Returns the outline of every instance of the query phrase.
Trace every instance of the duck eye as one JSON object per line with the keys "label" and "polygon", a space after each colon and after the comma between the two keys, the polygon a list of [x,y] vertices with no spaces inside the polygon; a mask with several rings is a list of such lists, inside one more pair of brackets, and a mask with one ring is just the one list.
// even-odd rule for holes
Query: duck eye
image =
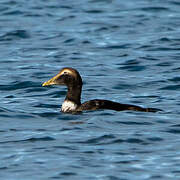
{"label": "duck eye", "polygon": [[64,75],[67,75],[68,73],[66,71],[62,74]]}

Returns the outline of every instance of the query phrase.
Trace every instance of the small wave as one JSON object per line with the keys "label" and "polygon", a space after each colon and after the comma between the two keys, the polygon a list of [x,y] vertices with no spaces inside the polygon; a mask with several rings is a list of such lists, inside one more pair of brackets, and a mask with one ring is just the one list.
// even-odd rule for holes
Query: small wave
{"label": "small wave", "polygon": [[30,87],[37,87],[38,84],[31,81],[17,82],[18,81],[14,82],[9,85],[0,85],[0,90],[7,91],[11,91],[19,89],[22,89]]}
{"label": "small wave", "polygon": [[170,79],[167,80],[174,82],[180,82],[180,77],[176,76],[178,77],[174,77]]}
{"label": "small wave", "polygon": [[78,173],[68,172],[64,172],[60,173],[60,175],[67,176],[73,176],[77,174]]}
{"label": "small wave", "polygon": [[146,11],[155,12],[168,11],[170,11],[170,9],[165,7],[144,7],[139,9],[143,10],[141,11],[145,11],[148,12]]}
{"label": "small wave", "polygon": [[99,9],[95,9],[97,10],[90,10],[84,11],[89,14],[89,13],[92,14],[97,14],[106,12]]}
{"label": "small wave", "polygon": [[120,45],[110,45],[103,47],[106,49],[111,49],[109,50],[116,49],[125,49],[130,47],[130,44],[124,44]]}
{"label": "small wave", "polygon": [[125,66],[119,68],[119,69],[131,71],[144,71],[147,67],[146,66],[138,65],[133,66],[135,65],[127,65]]}
{"label": "small wave", "polygon": [[136,144],[141,144],[146,145],[150,143],[148,143],[143,140],[135,138],[130,138],[124,141],[125,142],[133,144],[135,143]]}
{"label": "small wave", "polygon": [[178,128],[174,129],[176,128],[172,129],[169,129],[164,131],[172,134],[180,134],[180,129]]}
{"label": "small wave", "polygon": [[11,11],[7,11],[2,14],[7,16],[10,15],[21,15],[25,13],[19,10],[9,10]]}
{"label": "small wave", "polygon": [[163,138],[155,137],[151,137],[146,139],[152,142],[157,142],[164,141],[164,139]]}
{"label": "small wave", "polygon": [[21,140],[9,141],[0,142],[0,144],[15,143],[26,142],[30,142],[45,141],[52,141],[56,140],[56,139],[49,136],[44,136],[46,137],[38,137],[40,138],[34,137],[30,138]]}
{"label": "small wave", "polygon": [[180,90],[180,85],[170,85],[166,86],[158,89],[161,90],[171,90],[175,91],[176,90]]}
{"label": "small wave", "polygon": [[37,113],[33,113],[33,114],[38,116],[41,117],[51,118],[59,116],[59,112],[58,111],[56,112],[49,112]]}
{"label": "small wave", "polygon": [[111,139],[114,139],[116,137],[113,135],[104,135],[96,138],[92,138],[85,141],[81,141],[77,143],[90,144],[100,144],[102,140],[103,141]]}
{"label": "small wave", "polygon": [[31,138],[24,140],[21,141],[31,142],[42,141],[51,141],[56,140],[56,139],[49,136],[45,136],[47,137],[35,138]]}
{"label": "small wave", "polygon": [[18,39],[26,39],[30,37],[29,33],[27,31],[23,30],[15,30],[17,31],[12,31],[5,34],[1,36],[0,37],[0,41],[10,41]]}

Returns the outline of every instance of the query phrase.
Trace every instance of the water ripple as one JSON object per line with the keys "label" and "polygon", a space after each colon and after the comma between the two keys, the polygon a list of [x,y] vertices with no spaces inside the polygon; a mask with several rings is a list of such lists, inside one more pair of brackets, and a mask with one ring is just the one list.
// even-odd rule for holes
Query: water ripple
{"label": "water ripple", "polygon": [[22,140],[10,141],[0,142],[2,144],[16,143],[27,142],[31,142],[46,141],[51,141],[56,140],[54,138],[50,137],[46,136],[48,137],[35,138],[35,137]]}
{"label": "water ripple", "polygon": [[5,34],[0,36],[0,41],[10,41],[20,39],[25,39],[30,38],[30,36],[28,32],[24,30],[17,30],[15,31],[14,31],[6,33]]}
{"label": "water ripple", "polygon": [[[58,1],[27,1],[1,0],[0,5],[0,14],[1,74],[0,89],[1,93],[0,110],[0,146],[0,172],[2,180],[11,179],[15,180],[24,179],[69,179],[97,180],[102,179],[112,180],[123,179],[156,179],[160,180],[169,179],[178,180],[180,176],[179,167],[180,125],[179,94],[180,70],[179,61],[180,57],[179,18],[179,2],[175,0],[161,1],[133,1],[129,0],[123,1],[102,0]],[[43,82],[49,79],[65,66],[77,68],[82,76],[83,80],[82,102],[95,98],[112,100],[116,102],[137,104],[143,107],[154,107],[162,109],[162,113],[151,113],[127,111],[121,112],[106,110],[92,111],[74,115],[61,113],[60,108],[66,94],[66,88],[55,86],[45,88],[41,86]]]}

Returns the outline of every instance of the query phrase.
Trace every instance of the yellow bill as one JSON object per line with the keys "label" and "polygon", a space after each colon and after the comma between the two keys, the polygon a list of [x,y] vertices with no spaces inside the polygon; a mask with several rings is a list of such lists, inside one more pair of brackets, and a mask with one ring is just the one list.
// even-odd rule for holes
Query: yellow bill
{"label": "yellow bill", "polygon": [[56,79],[59,78],[59,74],[55,76],[49,80],[43,83],[42,86],[56,85]]}

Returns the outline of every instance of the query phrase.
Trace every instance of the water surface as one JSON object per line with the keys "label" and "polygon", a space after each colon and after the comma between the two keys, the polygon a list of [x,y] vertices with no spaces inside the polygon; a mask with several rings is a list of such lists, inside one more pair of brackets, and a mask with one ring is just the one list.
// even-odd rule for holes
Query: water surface
{"label": "water surface", "polygon": [[[175,180],[180,178],[180,121],[179,99],[180,81],[180,37],[180,2],[176,0],[160,1],[162,0],[114,1],[110,0],[48,1],[2,0],[0,4],[0,44],[1,48],[0,59],[1,64],[0,69],[1,73],[0,84],[1,99],[0,104],[0,177],[4,180],[14,179],[41,180],[51,179],[116,180],[145,179],[160,180],[171,179]],[[164,109],[162,113],[150,113],[126,111],[122,112],[108,111],[101,111],[87,112],[78,115],[64,114],[59,111],[66,92],[66,87],[42,87],[41,84],[53,76],[63,67],[76,67],[82,76],[84,84],[83,88],[82,101],[98,98],[139,105],[145,107],[152,107]]]}

